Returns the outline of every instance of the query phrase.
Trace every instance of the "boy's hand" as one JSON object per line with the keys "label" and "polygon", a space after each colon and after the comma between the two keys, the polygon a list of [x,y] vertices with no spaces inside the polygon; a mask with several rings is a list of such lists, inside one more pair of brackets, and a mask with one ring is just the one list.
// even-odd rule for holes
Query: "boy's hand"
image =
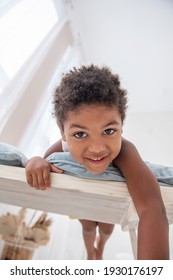
{"label": "boy's hand", "polygon": [[44,159],[40,157],[32,157],[28,162],[25,168],[27,182],[30,186],[40,190],[44,190],[49,189],[51,184],[50,179],[50,172],[63,173],[63,170],[57,168],[48,162]]}

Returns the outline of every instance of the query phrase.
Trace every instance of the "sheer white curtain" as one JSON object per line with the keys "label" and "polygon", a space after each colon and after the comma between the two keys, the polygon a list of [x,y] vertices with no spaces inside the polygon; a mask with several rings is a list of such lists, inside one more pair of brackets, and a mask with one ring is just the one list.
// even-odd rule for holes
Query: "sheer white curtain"
{"label": "sheer white curtain", "polygon": [[[36,0],[38,1],[30,0],[16,0],[14,1],[1,1],[0,8],[0,52],[1,73],[5,73],[1,77],[0,83],[1,85],[1,95],[3,90],[3,89],[8,82],[13,79],[22,66],[33,53],[46,36],[59,20],[60,18],[54,5],[54,1],[48,0]],[[6,84],[4,81],[4,76],[6,76]]]}
{"label": "sheer white curtain", "polygon": [[[32,0],[0,1],[0,58],[0,102],[1,106],[0,115],[0,131],[2,130],[11,113],[14,109],[17,103],[23,94],[23,90],[31,80],[40,63],[45,55],[46,50],[51,42],[53,36],[57,36],[55,30],[64,17],[64,14],[62,8],[62,3],[60,0],[56,1],[56,7],[53,0],[40,0],[36,1]],[[58,3],[60,8],[61,13],[58,15]]]}
{"label": "sheer white curtain", "polygon": [[50,144],[57,140],[60,136],[56,123],[51,114],[51,98],[52,90],[58,83],[62,73],[67,71],[71,67],[80,65],[82,60],[73,31],[71,30],[70,19],[64,5],[65,2],[60,0],[19,0],[17,1],[4,1],[4,6],[0,4],[0,39],[0,102],[1,106],[0,115],[0,141],[8,143],[19,147],[28,156],[36,154],[42,154]]}

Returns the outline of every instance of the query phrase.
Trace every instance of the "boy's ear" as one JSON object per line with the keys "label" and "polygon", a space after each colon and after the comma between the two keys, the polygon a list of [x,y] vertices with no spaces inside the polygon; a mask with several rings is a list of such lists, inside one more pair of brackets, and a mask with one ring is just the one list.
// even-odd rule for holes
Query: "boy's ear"
{"label": "boy's ear", "polygon": [[63,130],[64,129],[60,129],[61,136],[63,141],[66,142],[66,139],[65,134]]}
{"label": "boy's ear", "polygon": [[61,135],[63,141],[66,141],[64,130],[64,128],[58,123],[57,122]]}
{"label": "boy's ear", "polygon": [[66,138],[64,133],[65,132],[61,133],[62,139],[65,143],[66,142]]}

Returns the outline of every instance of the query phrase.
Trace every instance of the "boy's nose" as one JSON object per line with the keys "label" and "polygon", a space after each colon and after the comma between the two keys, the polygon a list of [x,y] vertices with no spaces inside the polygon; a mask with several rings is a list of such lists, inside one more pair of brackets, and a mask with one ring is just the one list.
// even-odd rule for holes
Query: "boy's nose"
{"label": "boy's nose", "polygon": [[89,152],[97,154],[101,153],[105,151],[105,147],[104,143],[100,143],[98,141],[90,143],[89,150]]}

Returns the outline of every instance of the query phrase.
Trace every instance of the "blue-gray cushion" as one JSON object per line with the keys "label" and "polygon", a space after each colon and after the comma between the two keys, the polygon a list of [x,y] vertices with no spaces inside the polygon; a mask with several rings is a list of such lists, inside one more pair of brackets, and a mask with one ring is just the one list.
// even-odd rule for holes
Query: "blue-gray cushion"
{"label": "blue-gray cushion", "polygon": [[25,166],[27,162],[27,158],[20,150],[15,147],[11,145],[6,143],[0,142],[0,164],[5,165],[16,166],[21,167],[25,167]]}
{"label": "blue-gray cushion", "polygon": [[[46,160],[57,167],[65,171],[64,172],[64,173],[75,176],[88,179],[105,180],[118,181],[123,182],[126,180],[125,179],[119,169],[110,164],[106,171],[100,174],[94,174],[90,172],[84,167],[73,159],[70,154],[69,152],[63,152],[61,153],[54,153],[49,156],[48,156]],[[154,164],[146,162],[147,165],[154,174],[159,182],[163,184],[172,185],[173,185],[173,167],[168,167],[161,165]]]}
{"label": "blue-gray cushion", "polygon": [[54,153],[47,157],[46,160],[57,167],[65,171],[64,172],[64,173],[75,176],[88,179],[107,180],[125,181],[124,177],[123,176],[120,171],[111,164],[109,165],[108,169],[105,170],[105,172],[98,174],[94,174],[88,171],[85,167],[74,160],[71,156],[69,152],[57,152],[59,153]]}

